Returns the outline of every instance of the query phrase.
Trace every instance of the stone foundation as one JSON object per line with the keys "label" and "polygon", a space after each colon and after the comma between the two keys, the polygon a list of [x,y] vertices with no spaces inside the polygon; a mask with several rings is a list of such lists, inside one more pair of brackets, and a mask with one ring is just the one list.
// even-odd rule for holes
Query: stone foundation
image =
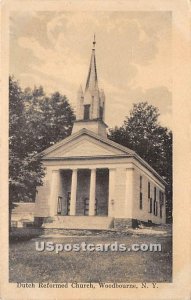
{"label": "stone foundation", "polygon": [[114,229],[121,230],[123,230],[129,228],[136,228],[138,224],[138,221],[136,219],[126,218],[115,218],[114,221]]}

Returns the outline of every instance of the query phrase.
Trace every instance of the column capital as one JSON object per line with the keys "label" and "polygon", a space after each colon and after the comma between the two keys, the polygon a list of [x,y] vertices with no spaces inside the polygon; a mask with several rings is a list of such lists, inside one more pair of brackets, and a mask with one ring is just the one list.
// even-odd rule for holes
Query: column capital
{"label": "column capital", "polygon": [[134,165],[135,164],[131,163],[126,167],[127,171],[129,168],[129,170],[134,169]]}

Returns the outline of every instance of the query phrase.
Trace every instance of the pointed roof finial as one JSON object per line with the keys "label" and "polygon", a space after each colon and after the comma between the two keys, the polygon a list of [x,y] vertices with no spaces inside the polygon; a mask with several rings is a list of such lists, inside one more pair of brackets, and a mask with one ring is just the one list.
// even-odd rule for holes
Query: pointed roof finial
{"label": "pointed roof finial", "polygon": [[93,46],[93,50],[95,50],[96,39],[95,38],[95,32],[94,35]]}

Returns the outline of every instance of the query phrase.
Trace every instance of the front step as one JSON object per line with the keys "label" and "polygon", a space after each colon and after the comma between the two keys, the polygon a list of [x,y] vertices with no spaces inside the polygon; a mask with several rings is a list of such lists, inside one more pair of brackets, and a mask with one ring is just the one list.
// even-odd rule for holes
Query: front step
{"label": "front step", "polygon": [[112,217],[104,216],[56,216],[43,223],[42,227],[45,228],[52,228],[73,229],[92,229],[105,230],[111,228],[113,228],[113,219]]}

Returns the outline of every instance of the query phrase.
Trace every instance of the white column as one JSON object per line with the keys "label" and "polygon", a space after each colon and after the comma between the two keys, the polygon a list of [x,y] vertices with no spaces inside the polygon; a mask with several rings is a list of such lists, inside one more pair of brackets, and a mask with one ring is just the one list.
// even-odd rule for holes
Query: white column
{"label": "white column", "polygon": [[95,201],[96,185],[96,169],[91,169],[90,182],[90,189],[89,206],[89,216],[91,216],[95,215]]}
{"label": "white column", "polygon": [[114,208],[115,206],[115,177],[116,169],[109,169],[109,191],[108,208],[108,216],[109,216],[113,217],[115,214]]}
{"label": "white column", "polygon": [[60,171],[58,170],[54,170],[52,171],[51,182],[51,188],[49,202],[50,212],[50,216],[53,216],[57,214],[57,209],[58,199],[60,188]]}
{"label": "white column", "polygon": [[70,210],[70,215],[76,215],[76,203],[77,187],[77,169],[73,169],[72,172],[71,190],[71,195]]}

